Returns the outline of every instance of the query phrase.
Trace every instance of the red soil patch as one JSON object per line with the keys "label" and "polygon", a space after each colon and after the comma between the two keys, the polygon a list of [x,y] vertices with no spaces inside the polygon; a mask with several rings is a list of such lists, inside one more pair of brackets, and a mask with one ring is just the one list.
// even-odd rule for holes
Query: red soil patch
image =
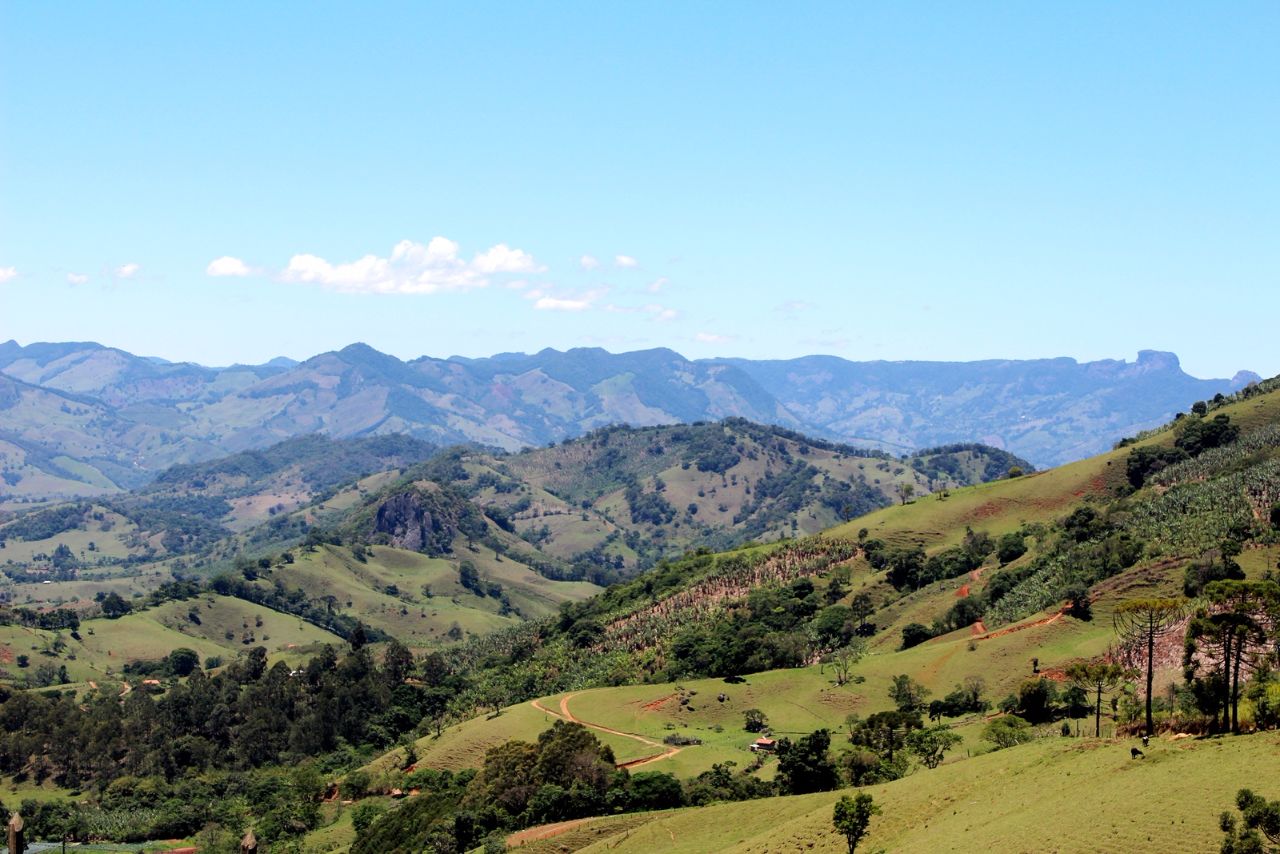
{"label": "red soil patch", "polygon": [[671,694],[653,701],[642,704],[641,708],[646,711],[651,712],[659,711],[665,705],[676,698],[677,694]]}
{"label": "red soil patch", "polygon": [[[1028,623],[1010,626],[991,633],[983,633],[981,640],[987,640],[1027,629],[1053,624],[1062,618],[1066,612],[1065,605],[1062,610],[1048,617]],[[974,624],[976,634],[977,627],[983,625],[981,620]]]}
{"label": "red soil patch", "polygon": [[6,645],[0,649],[0,663],[13,663],[15,659],[15,654],[10,646]]}
{"label": "red soil patch", "polygon": [[964,598],[970,595],[970,588],[969,584],[964,584],[957,590],[956,595],[957,598]]}
{"label": "red soil patch", "polygon": [[1038,676],[1042,678],[1057,682],[1067,682],[1068,678],[1063,670],[1058,668],[1048,668],[1039,670]]}
{"label": "red soil patch", "polygon": [[976,508],[973,512],[973,516],[978,519],[985,519],[998,515],[1002,512],[1003,507],[995,502],[988,502]]}

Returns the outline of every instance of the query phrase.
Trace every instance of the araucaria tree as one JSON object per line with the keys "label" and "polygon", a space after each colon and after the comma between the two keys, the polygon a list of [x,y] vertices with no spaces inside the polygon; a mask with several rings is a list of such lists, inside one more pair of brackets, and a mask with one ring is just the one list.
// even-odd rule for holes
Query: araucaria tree
{"label": "araucaria tree", "polygon": [[1280,602],[1280,586],[1270,581],[1253,582],[1228,580],[1211,582],[1203,589],[1207,604],[1198,610],[1188,626],[1184,655],[1184,666],[1188,681],[1202,680],[1198,673],[1208,664],[1209,674],[1205,681],[1216,691],[1218,699],[1212,704],[1216,728],[1239,732],[1238,710],[1242,677],[1245,671],[1254,669],[1267,661],[1269,636],[1274,633]]}
{"label": "araucaria tree", "polygon": [[1123,646],[1137,659],[1142,660],[1145,670],[1146,689],[1145,694],[1145,731],[1148,736],[1154,735],[1152,707],[1155,651],[1156,641],[1171,630],[1186,612],[1183,603],[1175,599],[1134,599],[1117,605],[1113,618],[1114,626]]}
{"label": "araucaria tree", "polygon": [[1103,694],[1114,689],[1125,679],[1126,671],[1121,665],[1107,662],[1076,662],[1066,668],[1066,675],[1069,681],[1086,691],[1095,693],[1095,737],[1100,737],[1100,722]]}
{"label": "araucaria tree", "polygon": [[[1266,854],[1280,850],[1280,801],[1268,801],[1247,789],[1240,789],[1236,797],[1236,805],[1242,815],[1240,823],[1230,812],[1223,812],[1220,817],[1220,828],[1226,835],[1220,850],[1223,854]],[[1263,841],[1264,837],[1273,847],[1268,848]]]}
{"label": "araucaria tree", "polygon": [[871,817],[880,812],[880,808],[874,804],[872,796],[865,793],[860,793],[855,797],[843,796],[835,805],[833,813],[833,823],[837,831],[844,835],[847,841],[849,854],[855,854],[857,845],[867,833]]}

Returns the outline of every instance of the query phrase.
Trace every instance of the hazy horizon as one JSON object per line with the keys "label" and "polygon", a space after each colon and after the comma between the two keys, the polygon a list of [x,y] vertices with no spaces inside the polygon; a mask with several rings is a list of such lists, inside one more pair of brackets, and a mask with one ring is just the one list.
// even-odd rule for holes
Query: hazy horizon
{"label": "hazy horizon", "polygon": [[1178,353],[1143,347],[1130,356],[1087,359],[1065,354],[1027,357],[993,357],[981,359],[852,359],[830,353],[815,352],[803,353],[795,356],[754,358],[731,353],[694,357],[689,356],[676,347],[660,345],[627,349],[587,345],[560,348],[548,346],[534,350],[496,351],[475,356],[460,354],[413,353],[409,354],[389,352],[365,341],[353,340],[343,345],[300,355],[280,353],[259,361],[238,360],[216,364],[181,358],[172,358],[155,353],[134,351],[99,340],[69,341],[20,341],[16,339],[7,339],[23,347],[36,345],[83,344],[125,351],[137,357],[158,360],[172,364],[190,364],[212,369],[221,369],[239,365],[262,365],[280,359],[301,363],[326,353],[335,353],[352,346],[365,345],[407,363],[420,359],[448,360],[455,359],[472,360],[505,357],[535,356],[545,351],[565,353],[575,350],[600,350],[614,356],[665,349],[692,361],[709,361],[747,359],[753,361],[788,361],[807,358],[837,358],[856,363],[951,363],[1049,361],[1068,359],[1078,364],[1101,362],[1114,362],[1132,365],[1137,363],[1144,352],[1173,354],[1186,374],[1201,379],[1230,379],[1241,373],[1257,373],[1265,378],[1267,376],[1246,365],[1219,376],[1200,375],[1189,371]]}

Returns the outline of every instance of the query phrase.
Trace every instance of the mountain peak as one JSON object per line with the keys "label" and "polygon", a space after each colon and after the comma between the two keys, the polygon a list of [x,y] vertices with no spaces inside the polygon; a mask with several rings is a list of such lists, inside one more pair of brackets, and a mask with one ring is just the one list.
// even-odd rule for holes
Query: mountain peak
{"label": "mountain peak", "polygon": [[1180,370],[1180,360],[1175,353],[1165,351],[1149,350],[1140,350],[1138,353],[1137,366],[1150,371],[1164,370],[1175,371]]}

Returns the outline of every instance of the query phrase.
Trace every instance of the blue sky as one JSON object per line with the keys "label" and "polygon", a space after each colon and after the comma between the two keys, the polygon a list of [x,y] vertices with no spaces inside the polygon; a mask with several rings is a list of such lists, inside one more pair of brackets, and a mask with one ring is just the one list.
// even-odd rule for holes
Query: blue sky
{"label": "blue sky", "polygon": [[1280,4],[809,4],[704,2],[679,4],[6,3],[0,6],[0,340],[96,340],[137,352],[213,364],[312,354],[359,340],[406,358],[594,345],[620,350],[666,345],[691,356],[787,357],[822,351],[853,359],[1132,358],[1139,348],[1173,349],[1197,376],[1280,372],[1274,322],[1280,311]]}

